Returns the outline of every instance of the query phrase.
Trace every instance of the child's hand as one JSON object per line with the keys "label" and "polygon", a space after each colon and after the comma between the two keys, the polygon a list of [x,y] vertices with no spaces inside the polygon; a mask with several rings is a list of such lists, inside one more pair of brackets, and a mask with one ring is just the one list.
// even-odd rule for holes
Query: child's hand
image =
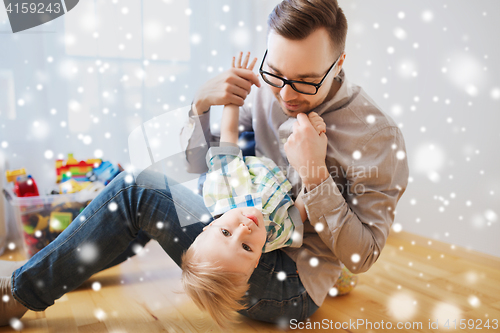
{"label": "child's hand", "polygon": [[232,63],[232,67],[235,68],[241,68],[246,69],[253,70],[257,60],[255,57],[249,66],[248,63],[250,55],[250,52],[248,52],[242,64],[241,63],[243,52],[240,52],[239,57],[238,55],[238,60],[235,67],[235,57],[233,57]]}
{"label": "child's hand", "polygon": [[317,130],[319,136],[322,133],[326,133],[326,125],[322,117],[321,117],[315,112],[310,112],[308,115],[309,120],[315,129]]}

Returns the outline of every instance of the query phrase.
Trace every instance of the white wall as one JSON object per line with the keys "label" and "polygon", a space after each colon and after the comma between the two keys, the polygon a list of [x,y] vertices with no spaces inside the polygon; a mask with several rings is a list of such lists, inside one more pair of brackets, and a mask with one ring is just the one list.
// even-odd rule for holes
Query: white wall
{"label": "white wall", "polygon": [[409,185],[397,209],[397,221],[406,231],[495,255],[500,257],[500,225],[497,217],[500,191],[500,156],[498,152],[500,113],[500,46],[493,34],[500,29],[500,1],[474,1],[343,1],[350,26],[346,71],[351,79],[364,87],[375,100],[401,127],[405,137],[411,176]]}
{"label": "white wall", "polygon": [[[24,33],[12,34],[3,7],[0,12],[0,148],[12,168],[26,167],[44,192],[55,186],[54,159],[72,152],[79,159],[87,159],[102,151],[104,159],[129,165],[127,138],[133,129],[150,119],[189,104],[201,84],[229,66],[231,57],[241,50],[249,50],[261,59],[265,49],[266,17],[278,0],[235,0],[229,1],[183,0],[113,1],[85,0],[63,17]],[[401,127],[405,137],[410,167],[411,182],[398,207],[396,221],[407,231],[500,256],[498,211],[500,184],[498,145],[500,116],[499,45],[494,33],[500,31],[500,2],[494,0],[454,1],[340,0],[349,22],[345,69],[350,80],[362,86],[382,109],[392,116]],[[171,121],[172,128],[180,127],[179,119]]]}

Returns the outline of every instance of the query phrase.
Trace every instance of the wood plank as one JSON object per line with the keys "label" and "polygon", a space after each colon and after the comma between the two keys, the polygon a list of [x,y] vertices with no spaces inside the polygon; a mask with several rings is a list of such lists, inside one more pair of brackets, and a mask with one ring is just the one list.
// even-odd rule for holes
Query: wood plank
{"label": "wood plank", "polygon": [[413,241],[418,244],[423,248],[433,248],[434,250],[452,255],[489,267],[496,269],[500,269],[500,257],[493,256],[488,254],[469,249],[444,242],[428,238],[407,232],[402,231],[398,233],[392,232],[390,234],[390,241],[400,242],[402,241],[411,243]]}
{"label": "wood plank", "polygon": [[[442,328],[447,319],[485,321],[500,318],[500,259],[458,247],[453,248],[448,244],[423,237],[402,232],[391,234],[378,262],[367,272],[359,275],[358,285],[349,295],[334,297],[328,296],[321,308],[309,318],[308,325],[319,325],[326,322],[333,326],[358,319],[378,324],[382,321],[396,325],[398,321],[422,324],[423,330],[410,329],[392,330],[408,332],[431,332],[456,331]],[[200,311],[182,291],[180,281],[181,271],[157,243],[152,241],[138,255],[117,266],[96,274],[78,288],[57,300],[55,305],[42,312],[29,311],[23,318],[24,332],[221,332],[206,313]],[[281,332],[282,328],[240,316],[241,322],[230,332]],[[18,248],[14,251],[7,251],[0,259],[23,260]],[[339,332],[366,332],[371,330],[364,327],[339,329]],[[428,328],[429,322],[438,319],[441,327],[437,330]],[[92,287],[93,282],[99,282],[102,288],[96,292]],[[14,331],[8,327],[2,327],[0,333]],[[477,332],[477,330],[466,328],[463,332]],[[471,302],[471,296],[477,297],[478,303]]]}

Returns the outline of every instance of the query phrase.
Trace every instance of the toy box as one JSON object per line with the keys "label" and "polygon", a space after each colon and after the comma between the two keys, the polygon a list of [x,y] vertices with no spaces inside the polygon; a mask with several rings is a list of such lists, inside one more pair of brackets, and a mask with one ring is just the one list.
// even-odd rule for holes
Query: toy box
{"label": "toy box", "polygon": [[26,256],[30,258],[44,247],[54,240],[80,213],[98,194],[101,191],[85,191],[69,194],[43,196],[29,197],[16,197],[4,189],[4,193],[15,212],[16,224],[23,238]]}

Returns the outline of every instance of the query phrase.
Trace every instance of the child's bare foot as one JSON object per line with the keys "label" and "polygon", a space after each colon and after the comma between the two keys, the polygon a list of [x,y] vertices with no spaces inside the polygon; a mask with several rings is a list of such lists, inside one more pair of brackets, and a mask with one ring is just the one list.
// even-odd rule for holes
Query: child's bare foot
{"label": "child's bare foot", "polygon": [[13,318],[20,319],[25,313],[28,309],[14,299],[11,293],[11,277],[9,276],[7,277],[0,277],[0,327],[8,325]]}
{"label": "child's bare foot", "polygon": [[322,117],[321,117],[315,112],[310,112],[308,115],[308,117],[311,123],[316,130],[317,130],[319,136],[322,133],[326,133],[326,125]]}

